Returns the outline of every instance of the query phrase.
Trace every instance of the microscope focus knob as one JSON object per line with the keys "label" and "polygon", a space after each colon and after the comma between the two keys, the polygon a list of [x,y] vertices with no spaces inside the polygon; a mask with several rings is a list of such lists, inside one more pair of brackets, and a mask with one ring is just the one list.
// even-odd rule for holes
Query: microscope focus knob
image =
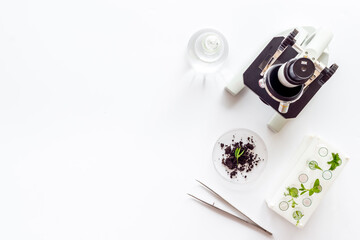
{"label": "microscope focus knob", "polygon": [[337,64],[333,64],[328,68],[326,68],[322,71],[323,77],[322,76],[320,80],[319,80],[321,84],[325,84],[333,75],[337,70],[338,69],[338,65]]}
{"label": "microscope focus knob", "polygon": [[292,46],[294,45],[296,41],[295,39],[296,35],[300,32],[296,29],[294,29],[282,42],[280,46],[280,48],[282,51],[288,46]]}

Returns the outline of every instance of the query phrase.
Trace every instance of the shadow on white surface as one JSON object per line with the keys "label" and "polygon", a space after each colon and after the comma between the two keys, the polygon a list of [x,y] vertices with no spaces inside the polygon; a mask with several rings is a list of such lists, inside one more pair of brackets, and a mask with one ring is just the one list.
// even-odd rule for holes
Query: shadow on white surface
{"label": "shadow on white surface", "polygon": [[221,102],[225,107],[229,109],[233,107],[235,104],[243,99],[244,99],[245,91],[247,91],[247,89],[245,88],[236,95],[234,96],[232,95],[224,89],[223,92]]}

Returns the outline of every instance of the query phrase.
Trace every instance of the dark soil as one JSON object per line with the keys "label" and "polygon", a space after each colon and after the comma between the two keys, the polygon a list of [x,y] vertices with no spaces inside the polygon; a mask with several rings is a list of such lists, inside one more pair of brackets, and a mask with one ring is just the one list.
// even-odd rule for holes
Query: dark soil
{"label": "dark soil", "polygon": [[[222,164],[226,167],[229,174],[230,178],[234,178],[238,177],[239,173],[243,178],[247,178],[247,173],[252,172],[253,168],[257,166],[260,161],[264,161],[257,155],[253,151],[256,147],[252,136],[247,138],[245,143],[242,139],[238,142],[235,141],[235,137],[233,135],[232,144],[228,145],[224,143],[219,142],[221,149],[225,152],[221,155],[223,156],[222,160]],[[240,148],[240,152],[244,151],[244,152],[237,160],[235,156],[236,148]]]}

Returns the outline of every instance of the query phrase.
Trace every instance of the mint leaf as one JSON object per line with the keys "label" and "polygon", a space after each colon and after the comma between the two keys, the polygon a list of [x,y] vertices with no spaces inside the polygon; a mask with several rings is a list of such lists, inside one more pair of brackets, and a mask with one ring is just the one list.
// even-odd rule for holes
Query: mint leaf
{"label": "mint leaf", "polygon": [[319,179],[316,179],[316,180],[313,187],[314,188],[320,185],[320,183]]}
{"label": "mint leaf", "polygon": [[309,192],[309,196],[314,195],[312,194],[321,192],[321,188],[320,181],[319,179],[316,179],[314,183],[312,188],[310,189],[306,189],[304,185],[302,184],[301,183],[301,188],[299,190],[301,191],[300,195],[302,195],[306,193],[307,192]]}
{"label": "mint leaf", "polygon": [[334,154],[336,153],[332,153],[332,159],[333,157],[332,161],[326,162],[331,165],[330,166],[329,170],[333,171],[334,169],[335,171],[336,167],[340,166],[342,162],[341,158],[340,158],[338,153]]}
{"label": "mint leaf", "polygon": [[294,197],[292,198],[297,198],[298,196],[298,189],[297,189],[293,187],[294,188],[290,188],[289,192],[290,196]]}

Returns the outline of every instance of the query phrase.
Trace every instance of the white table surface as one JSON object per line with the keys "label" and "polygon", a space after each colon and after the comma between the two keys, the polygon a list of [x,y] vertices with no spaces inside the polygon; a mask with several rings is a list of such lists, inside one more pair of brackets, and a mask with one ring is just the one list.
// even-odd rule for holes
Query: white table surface
{"label": "white table surface", "polygon": [[[358,180],[360,136],[359,89],[359,61],[360,19],[357,1],[321,1],[305,0],[298,3],[282,0],[264,1],[165,1],[66,0],[58,1],[34,0],[0,1],[0,239],[87,239],[271,239],[265,235],[234,220],[210,210],[187,196],[187,191],[213,201],[193,179],[200,179],[215,189],[247,214],[274,233],[275,239],[355,239],[359,234]],[[331,27],[335,35],[331,45],[330,62],[336,62],[340,67],[337,73],[318,93],[297,119],[291,122],[277,135],[265,127],[274,110],[264,105],[248,88],[235,98],[222,90],[227,80],[256,55],[276,33],[299,25],[309,25]],[[267,208],[264,199],[294,164],[290,158],[306,134],[317,134],[340,148],[352,158],[304,229],[300,231]],[[248,128],[258,133],[265,141],[269,154],[268,164],[261,178],[253,184],[231,187],[216,174],[211,161],[211,152],[216,139],[225,132],[235,128]],[[222,70],[223,78],[194,79],[185,58],[187,42],[194,32],[205,27],[216,28],[227,37],[230,48],[228,61]]]}

